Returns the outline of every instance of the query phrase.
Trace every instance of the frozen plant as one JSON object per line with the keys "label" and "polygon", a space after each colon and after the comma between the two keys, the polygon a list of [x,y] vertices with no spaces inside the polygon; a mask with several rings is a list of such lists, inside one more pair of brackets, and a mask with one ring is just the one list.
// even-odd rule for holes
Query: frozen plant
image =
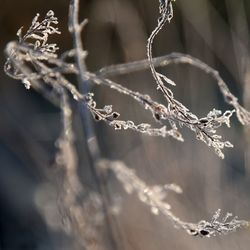
{"label": "frozen plant", "polygon": [[[184,141],[178,127],[185,126],[195,132],[197,139],[203,141],[210,147],[214,148],[215,152],[222,158],[225,158],[222,150],[226,147],[234,147],[229,141],[222,140],[222,136],[217,133],[217,129],[224,124],[230,127],[230,119],[235,111],[239,120],[243,125],[248,125],[250,121],[250,114],[238,103],[238,99],[230,92],[226,84],[219,76],[217,72],[197,59],[180,54],[175,56],[166,58],[162,65],[166,65],[170,63],[187,63],[200,68],[207,73],[212,75],[216,79],[225,99],[234,109],[223,112],[215,109],[209,112],[207,116],[199,118],[194,114],[184,105],[175,99],[172,91],[167,85],[175,86],[174,82],[165,76],[157,72],[155,68],[161,58],[152,59],[152,45],[155,37],[167,21],[169,22],[173,16],[173,12],[172,1],[160,1],[160,16],[157,26],[148,39],[148,63],[150,67],[157,84],[157,88],[163,93],[167,101],[167,104],[162,104],[155,101],[148,95],[139,93],[131,90],[104,77],[110,74],[110,69],[106,68],[101,70],[95,74],[85,70],[81,62],[87,54],[83,49],[79,38],[79,34],[86,23],[77,24],[72,21],[70,24],[69,30],[75,34],[75,49],[66,52],[59,58],[56,53],[57,45],[48,43],[48,35],[61,33],[53,25],[57,24],[57,19],[52,11],[48,12],[43,21],[38,22],[39,14],[33,19],[32,24],[25,35],[22,35],[22,27],[18,32],[19,42],[13,42],[9,43],[6,49],[8,57],[5,67],[6,74],[17,79],[21,79],[26,88],[30,88],[32,83],[34,88],[40,91],[46,96],[53,95],[57,87],[61,86],[69,91],[75,100],[84,103],[93,116],[98,121],[104,121],[117,130],[124,129],[131,129],[135,131],[155,136],[171,136],[180,141]],[[71,83],[65,78],[63,74],[77,74],[80,78],[98,85],[104,85],[130,97],[140,103],[143,107],[151,112],[156,121],[162,124],[164,120],[169,122],[171,129],[167,129],[166,124],[159,128],[155,128],[150,124],[144,123],[136,124],[132,121],[118,120],[120,114],[113,111],[112,105],[107,105],[103,108],[98,108],[93,98],[93,93],[82,93]],[[124,65],[119,67],[111,66],[114,75],[114,71],[118,74],[130,69],[129,65]],[[43,91],[45,87],[37,80],[41,80],[54,89],[52,91]],[[76,56],[76,63],[67,63],[67,56]],[[134,62],[133,66],[139,66],[146,62]],[[30,70],[29,63],[35,68],[35,72]]]}
{"label": "frozen plant", "polygon": [[[79,0],[72,0],[70,4],[69,19],[69,30],[72,35],[74,43],[74,48],[58,56],[57,52],[58,48],[56,44],[52,44],[48,42],[49,35],[60,34],[56,26],[58,21],[51,9],[45,16],[43,20],[39,22],[39,14],[36,15],[26,33],[20,28],[17,33],[19,40],[8,43],[5,50],[7,57],[5,65],[5,71],[10,77],[20,80],[27,89],[33,88],[62,110],[63,131],[58,143],[58,151],[57,155],[58,164],[64,168],[64,186],[61,191],[60,201],[64,204],[61,208],[68,220],[72,220],[76,226],[76,236],[81,234],[81,224],[90,223],[80,211],[85,208],[77,203],[76,196],[84,192],[77,177],[76,168],[77,162],[73,142],[73,133],[71,125],[71,110],[68,99],[69,95],[78,103],[83,104],[96,121],[102,121],[117,130],[131,130],[151,136],[170,136],[180,141],[184,141],[180,128],[185,126],[195,133],[197,139],[204,142],[215,151],[219,157],[224,158],[223,149],[233,147],[229,141],[223,140],[221,135],[216,132],[224,124],[230,128],[230,119],[235,112],[242,125],[250,125],[250,114],[238,103],[238,99],[232,94],[218,72],[199,60],[190,56],[176,53],[153,59],[152,52],[152,45],[156,36],[166,23],[170,22],[173,17],[173,0],[160,0],[159,7],[160,16],[156,27],[148,38],[147,51],[148,59],[132,63],[107,67],[95,72],[89,72],[85,64],[85,60],[87,53],[83,48],[80,35],[87,21],[78,22]],[[168,184],[162,187],[158,185],[151,187],[138,178],[136,174],[124,164],[119,162],[102,161],[101,157],[93,153],[89,145],[89,149],[94,164],[105,170],[112,170],[123,185],[127,193],[135,192],[140,200],[149,207],[154,214],[161,214],[170,220],[176,227],[181,228],[192,235],[207,236],[230,233],[240,227],[248,226],[248,221],[239,220],[235,216],[231,220],[229,214],[220,220],[220,210],[217,211],[210,221],[201,220],[197,223],[189,223],[183,221],[173,214],[170,204],[166,202],[167,194],[170,190],[181,194],[181,188],[175,184]],[[232,105],[235,109],[224,111],[213,109],[205,116],[200,118],[191,112],[188,108],[175,98],[171,89],[176,83],[155,69],[159,66],[165,66],[171,63],[186,63],[198,68],[210,75],[215,79],[227,103]],[[155,127],[151,124],[142,122],[137,124],[133,121],[119,119],[120,114],[114,111],[111,103],[99,109],[93,95],[87,88],[89,83],[106,86],[133,99],[151,114],[160,127]],[[109,76],[128,73],[133,71],[146,69],[150,68],[158,89],[165,97],[167,103],[159,103],[155,101],[147,94],[133,91],[107,78]],[[79,88],[68,80],[67,75],[77,75]],[[82,245],[87,244],[88,239],[83,239]],[[84,115],[84,122],[87,123],[87,115]],[[74,58],[73,62],[68,62],[68,58]]]}

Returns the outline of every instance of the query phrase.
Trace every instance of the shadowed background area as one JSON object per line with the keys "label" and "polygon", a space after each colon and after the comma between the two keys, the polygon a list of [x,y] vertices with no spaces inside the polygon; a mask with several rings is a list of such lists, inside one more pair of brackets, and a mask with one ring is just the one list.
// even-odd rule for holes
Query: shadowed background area
{"label": "shadowed background area", "polygon": [[[60,135],[62,127],[59,109],[54,106],[33,90],[26,90],[21,82],[11,79],[3,73],[3,66],[5,61],[4,48],[9,41],[16,39],[16,32],[22,25],[27,29],[36,13],[40,13],[42,18],[51,8],[59,20],[59,30],[63,33],[50,39],[60,47],[59,54],[73,47],[67,26],[69,1],[63,0],[44,1],[40,0],[0,0],[0,65],[0,221],[0,250],[55,250],[84,249],[75,245],[75,239],[66,233],[64,218],[60,212],[60,189],[64,185],[60,170],[56,165],[57,139]],[[224,126],[219,132],[234,145],[234,148],[225,150],[225,160],[220,159],[203,143],[196,140],[194,134],[183,128],[185,142],[181,143],[170,138],[147,137],[132,131],[116,131],[102,122],[94,124],[102,156],[108,159],[124,161],[129,167],[136,170],[137,175],[149,185],[176,183],[184,190],[183,194],[171,195],[167,197],[172,209],[181,219],[192,222],[197,222],[203,218],[208,220],[219,207],[225,212],[231,212],[246,220],[250,218],[250,200],[249,196],[250,182],[250,130],[241,126],[237,120],[233,118],[230,130]],[[136,196],[125,193],[121,185],[112,174],[100,175],[92,165],[86,145],[83,123],[77,103],[71,99],[73,110],[73,125],[77,158],[77,174],[86,193],[76,198],[82,202],[95,200],[95,207],[101,206],[105,216],[86,209],[81,213],[85,216],[94,217],[97,232],[92,232],[88,225],[82,225],[82,234],[88,233],[91,247],[85,249],[149,250],[195,250],[222,249],[228,250],[247,249],[250,243],[249,230],[240,230],[233,234],[205,239],[192,237],[177,229],[162,215],[155,216]],[[174,4],[174,18],[159,34],[153,46],[153,56],[159,56],[174,52],[186,53],[196,57],[218,70],[232,91],[246,108],[250,109],[250,81],[249,60],[250,4],[249,0],[177,0]],[[105,66],[145,59],[147,39],[157,22],[158,14],[158,0],[81,0],[80,19],[88,18],[89,22],[82,35],[84,47],[89,53],[86,62],[89,70],[94,72]],[[159,69],[178,85],[172,88],[174,95],[195,113],[203,118],[212,108],[228,109],[213,79],[199,70],[187,65],[174,65]],[[149,114],[133,100],[103,86],[92,86],[99,107],[110,104],[121,114],[123,120],[155,123]],[[150,96],[160,102],[165,101],[159,92],[149,70],[116,77],[111,78],[126,87]]]}

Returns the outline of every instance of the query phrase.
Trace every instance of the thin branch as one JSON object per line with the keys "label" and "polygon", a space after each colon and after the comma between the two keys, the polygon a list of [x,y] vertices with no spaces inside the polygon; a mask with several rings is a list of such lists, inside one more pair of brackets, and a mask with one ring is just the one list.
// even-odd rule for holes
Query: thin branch
{"label": "thin branch", "polygon": [[102,181],[98,175],[96,167],[97,167],[97,161],[100,161],[101,155],[97,139],[95,133],[93,129],[93,124],[91,119],[90,114],[87,109],[89,109],[94,116],[102,119],[108,122],[108,117],[113,116],[112,109],[110,112],[106,112],[106,110],[100,109],[101,110],[96,109],[96,103],[92,101],[92,97],[89,93],[89,87],[88,80],[86,77],[87,69],[83,55],[85,54],[84,51],[81,38],[81,34],[82,30],[86,24],[88,20],[85,20],[79,24],[78,20],[79,16],[79,0],[71,0],[69,8],[69,31],[72,35],[74,44],[74,51],[76,63],[76,66],[78,70],[78,80],[80,92],[83,95],[89,95],[90,101],[86,108],[84,105],[79,104],[84,127],[87,144],[88,152],[89,150],[90,163],[93,174],[100,194],[102,194],[102,206],[105,216],[106,223],[109,234],[109,239],[113,249],[116,249],[116,241],[115,241],[109,216],[108,209],[109,204],[107,202],[108,195],[106,191],[102,185]]}

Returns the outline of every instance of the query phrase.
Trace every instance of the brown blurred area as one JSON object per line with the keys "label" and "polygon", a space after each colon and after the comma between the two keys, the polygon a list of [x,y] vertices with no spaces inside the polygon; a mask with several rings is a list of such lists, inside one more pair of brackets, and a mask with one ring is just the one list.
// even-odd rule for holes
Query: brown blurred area
{"label": "brown blurred area", "polygon": [[[36,13],[43,15],[52,8],[59,19],[59,29],[63,33],[52,38],[60,48],[60,53],[72,47],[72,41],[67,29],[69,0],[57,0],[0,0],[0,62],[1,66],[0,75],[0,250],[71,250],[72,239],[60,229],[60,216],[51,207],[56,208],[57,195],[54,190],[55,180],[54,159],[56,152],[55,142],[59,136],[61,128],[60,111],[37,93],[32,90],[27,91],[21,83],[6,76],[3,71],[3,65],[5,61],[4,50],[7,43],[16,38],[16,32],[20,26],[28,27]],[[178,183],[185,192],[180,195],[172,195],[168,198],[174,212],[183,220],[197,222],[202,218],[207,219],[219,208],[226,212],[231,212],[246,220],[250,219],[250,132],[233,119],[231,129],[224,128],[220,131],[222,135],[234,144],[234,148],[225,151],[225,160],[221,160],[204,144],[196,140],[190,131],[183,129],[185,142],[181,143],[169,138],[148,137],[129,131],[118,132],[102,123],[95,124],[95,129],[103,158],[123,161],[137,172],[138,176],[150,185],[170,183]],[[177,0],[174,4],[174,17],[171,23],[164,28],[156,39],[153,54],[159,56],[174,52],[182,52],[195,56],[218,70],[234,94],[250,109],[250,52],[249,47],[250,17],[250,2],[246,0]],[[146,58],[146,48],[147,38],[155,26],[158,18],[158,0],[81,0],[81,18],[88,18],[89,22],[82,36],[85,48],[88,52],[87,67],[91,72],[112,64],[129,62]],[[150,209],[140,202],[135,195],[127,195],[114,176],[107,176],[103,186],[111,204],[119,203],[120,210],[109,218],[109,227],[101,226],[108,243],[105,249],[130,250],[194,250],[223,249],[227,250],[248,249],[250,242],[249,231],[241,230],[233,234],[207,239],[193,238],[178,230],[164,217],[151,214]],[[198,70],[186,65],[175,65],[160,69],[178,84],[173,90],[177,98],[201,117],[206,115],[213,107],[224,110],[228,108],[224,102],[213,79]],[[123,119],[130,119],[136,122],[154,122],[147,112],[132,100],[103,86],[93,88],[99,106],[110,104],[121,113]],[[74,126],[76,148],[78,155],[78,174],[84,187],[94,192],[98,192],[100,183],[89,163],[82,123],[76,103],[72,100],[74,111]],[[136,91],[147,94],[164,103],[163,98],[157,90],[150,71],[146,71],[112,78],[117,82]]]}

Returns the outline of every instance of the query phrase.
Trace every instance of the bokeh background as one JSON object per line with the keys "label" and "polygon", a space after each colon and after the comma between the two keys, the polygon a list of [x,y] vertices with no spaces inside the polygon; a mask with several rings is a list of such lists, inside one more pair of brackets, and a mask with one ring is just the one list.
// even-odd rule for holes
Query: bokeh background
{"label": "bokeh background", "polygon": [[[63,0],[0,0],[0,66],[0,250],[49,250],[74,249],[74,239],[63,230],[62,220],[57,211],[58,207],[57,199],[61,184],[54,166],[56,150],[55,143],[60,134],[61,126],[60,110],[47,101],[40,95],[32,90],[27,91],[21,83],[7,77],[2,70],[5,61],[4,48],[10,40],[16,39],[16,32],[20,26],[28,27],[32,19],[38,12],[43,16],[51,8],[59,19],[59,28],[63,34],[54,38],[62,52],[72,47],[72,41],[67,29],[69,1]],[[233,119],[231,128],[220,128],[221,134],[234,144],[235,148],[225,151],[225,160],[221,160],[204,144],[196,140],[190,131],[183,129],[185,142],[181,143],[169,138],[159,138],[143,136],[130,131],[116,131],[102,123],[94,124],[102,156],[108,159],[123,161],[137,172],[138,176],[150,185],[170,183],[175,182],[183,188],[184,193],[180,195],[172,195],[168,197],[174,211],[181,219],[192,222],[197,222],[203,218],[208,220],[219,207],[225,212],[231,212],[246,220],[250,218],[250,146],[250,130],[242,127],[237,120]],[[246,0],[177,0],[174,4],[174,17],[171,23],[164,28],[156,39],[153,52],[154,56],[161,56],[175,51],[191,54],[217,69],[232,91],[246,107],[250,109],[249,62],[250,2]],[[250,242],[250,230],[240,230],[233,234],[205,239],[191,237],[173,227],[169,221],[161,215],[157,216],[150,213],[150,209],[140,202],[135,195],[127,195],[120,184],[112,174],[100,179],[89,163],[83,126],[76,103],[72,100],[74,111],[73,125],[75,134],[75,142],[78,158],[77,173],[85,189],[98,194],[99,199],[109,200],[105,204],[108,215],[108,222],[103,220],[98,232],[103,235],[103,249],[142,250],[194,250],[223,249],[227,250],[248,249]],[[81,18],[88,18],[89,22],[82,36],[85,48],[88,52],[87,67],[91,72],[112,64],[129,62],[146,58],[146,46],[147,38],[156,24],[158,16],[158,0],[81,0]],[[173,93],[195,113],[202,117],[206,115],[212,108],[227,109],[213,79],[198,70],[186,65],[174,65],[160,70],[177,83]],[[93,87],[99,106],[110,104],[122,114],[122,118],[140,122],[154,122],[146,112],[132,100],[104,87]],[[117,82],[134,90],[149,94],[157,100],[164,102],[163,98],[157,90],[149,70],[113,78]],[[82,235],[89,229],[83,228]]]}

